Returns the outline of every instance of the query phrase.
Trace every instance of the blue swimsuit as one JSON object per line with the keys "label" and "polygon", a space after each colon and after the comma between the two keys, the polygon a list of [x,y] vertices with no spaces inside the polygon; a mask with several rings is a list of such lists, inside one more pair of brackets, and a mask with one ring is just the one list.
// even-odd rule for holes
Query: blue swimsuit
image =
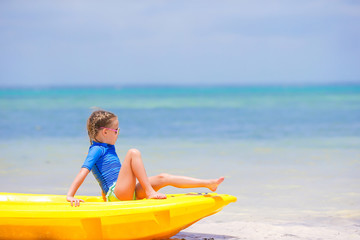
{"label": "blue swimsuit", "polygon": [[104,143],[100,143],[93,141],[93,144],[90,146],[88,155],[82,167],[82,168],[86,168],[93,173],[105,195],[108,193],[110,187],[114,185],[117,180],[121,165],[120,161],[115,151],[114,145]]}

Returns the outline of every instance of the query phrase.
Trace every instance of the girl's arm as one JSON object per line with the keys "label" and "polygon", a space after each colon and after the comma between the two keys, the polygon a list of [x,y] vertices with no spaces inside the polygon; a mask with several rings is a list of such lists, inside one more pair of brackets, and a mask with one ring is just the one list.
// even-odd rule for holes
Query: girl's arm
{"label": "girl's arm", "polygon": [[89,173],[90,171],[86,168],[81,168],[80,172],[78,174],[75,178],[67,194],[67,201],[71,202],[71,205],[72,207],[74,202],[75,206],[75,207],[80,206],[80,202],[85,202],[81,199],[78,199],[74,197],[78,189],[81,185]]}

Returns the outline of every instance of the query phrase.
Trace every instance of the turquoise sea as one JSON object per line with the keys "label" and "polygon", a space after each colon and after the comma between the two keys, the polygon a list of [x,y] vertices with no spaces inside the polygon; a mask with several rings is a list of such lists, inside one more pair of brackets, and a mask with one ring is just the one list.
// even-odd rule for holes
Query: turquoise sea
{"label": "turquoise sea", "polygon": [[[111,111],[118,115],[121,129],[116,148],[121,160],[129,148],[137,148],[141,151],[149,176],[164,172],[204,178],[227,177],[217,192],[237,195],[238,201],[227,208],[215,218],[219,221],[237,221],[247,219],[262,219],[321,221],[349,221],[360,223],[360,85],[332,85],[328,86],[254,86],[186,87],[41,88],[25,89],[0,89],[0,192],[46,193],[65,194],[84,161],[89,145],[86,129],[86,120],[93,110],[99,108]],[[96,195],[100,194],[100,189],[93,177],[89,175],[78,193]],[[207,191],[203,189],[178,190],[166,187],[163,192]]]}

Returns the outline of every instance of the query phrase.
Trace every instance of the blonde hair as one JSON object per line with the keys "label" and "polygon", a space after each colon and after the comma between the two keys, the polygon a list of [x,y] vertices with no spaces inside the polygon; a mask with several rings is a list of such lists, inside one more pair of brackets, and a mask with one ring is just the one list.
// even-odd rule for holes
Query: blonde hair
{"label": "blonde hair", "polygon": [[98,142],[99,141],[95,139],[101,127],[110,127],[111,124],[114,118],[116,118],[116,115],[110,112],[103,110],[97,110],[92,113],[88,119],[87,124],[87,128],[90,141],[91,145],[94,140]]}

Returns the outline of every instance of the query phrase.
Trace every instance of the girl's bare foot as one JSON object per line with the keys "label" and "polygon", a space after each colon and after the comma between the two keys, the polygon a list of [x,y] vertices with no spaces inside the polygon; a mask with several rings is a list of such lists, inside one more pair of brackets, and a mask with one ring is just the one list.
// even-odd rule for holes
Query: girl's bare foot
{"label": "girl's bare foot", "polygon": [[223,177],[221,177],[217,179],[210,180],[210,185],[209,183],[208,188],[212,191],[216,191],[218,186],[219,185],[223,182],[225,178]]}
{"label": "girl's bare foot", "polygon": [[165,194],[157,192],[154,191],[154,192],[146,196],[148,197],[145,198],[150,199],[165,199],[167,198]]}

